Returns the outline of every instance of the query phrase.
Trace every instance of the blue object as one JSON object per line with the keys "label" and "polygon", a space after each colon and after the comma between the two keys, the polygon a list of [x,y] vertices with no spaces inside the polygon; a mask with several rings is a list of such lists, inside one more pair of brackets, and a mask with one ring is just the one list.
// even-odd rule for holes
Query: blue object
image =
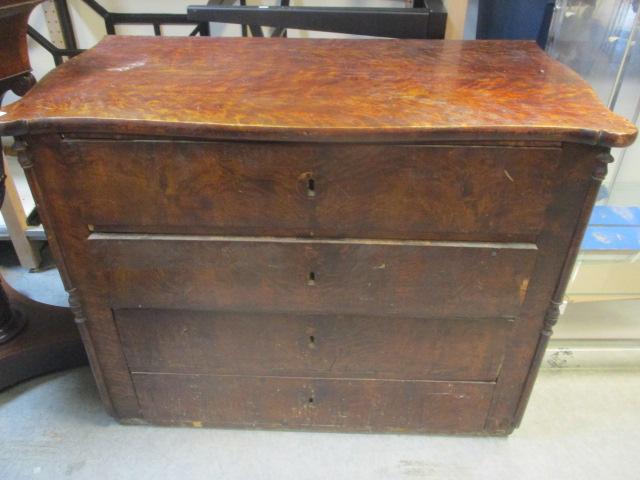
{"label": "blue object", "polygon": [[640,207],[595,206],[581,246],[583,250],[597,251],[612,250],[640,251]]}
{"label": "blue object", "polygon": [[536,40],[541,48],[545,47],[554,6],[555,2],[548,0],[479,0],[478,7],[477,39],[521,39]]}

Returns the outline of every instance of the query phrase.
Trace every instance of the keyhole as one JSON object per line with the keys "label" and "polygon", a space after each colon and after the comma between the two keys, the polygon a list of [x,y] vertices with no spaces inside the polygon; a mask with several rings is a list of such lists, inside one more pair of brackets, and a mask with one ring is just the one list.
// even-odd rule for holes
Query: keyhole
{"label": "keyhole", "polygon": [[308,197],[313,197],[316,195],[315,186],[315,181],[313,178],[309,178],[307,182],[307,193]]}
{"label": "keyhole", "polygon": [[313,397],[309,397],[308,402],[310,404],[312,404],[314,402],[314,398]]}
{"label": "keyhole", "polygon": [[310,336],[309,337],[309,348],[313,348],[312,349],[316,348],[315,338],[316,337],[312,335]]}
{"label": "keyhole", "polygon": [[309,274],[307,282],[307,284],[311,286],[314,285],[315,285],[316,277],[315,272],[311,271]]}

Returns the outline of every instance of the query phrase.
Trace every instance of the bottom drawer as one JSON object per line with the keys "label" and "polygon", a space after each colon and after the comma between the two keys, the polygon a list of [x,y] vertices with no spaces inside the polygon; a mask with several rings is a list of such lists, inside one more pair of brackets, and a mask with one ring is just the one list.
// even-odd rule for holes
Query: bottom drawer
{"label": "bottom drawer", "polygon": [[282,428],[306,428],[319,430],[432,432],[455,433],[482,433],[495,384],[487,382],[438,382],[426,381],[323,379],[218,375],[184,375],[135,373],[133,379],[144,419],[153,423],[170,424],[189,424],[195,426],[216,426]]}

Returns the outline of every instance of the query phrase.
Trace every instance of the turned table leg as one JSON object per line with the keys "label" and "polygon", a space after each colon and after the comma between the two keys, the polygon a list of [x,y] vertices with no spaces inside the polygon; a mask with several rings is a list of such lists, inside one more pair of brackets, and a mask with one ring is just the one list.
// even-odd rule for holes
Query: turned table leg
{"label": "turned table leg", "polygon": [[26,319],[22,313],[18,311],[13,311],[10,304],[4,289],[3,283],[0,288],[0,345],[9,341],[22,331],[26,324]]}
{"label": "turned table leg", "polygon": [[[32,377],[59,370],[87,364],[87,359],[71,311],[68,307],[60,307],[37,302],[17,292],[0,276],[0,390]],[[4,199],[4,164],[0,161],[0,207]]]}
{"label": "turned table leg", "polygon": [[[8,298],[4,290],[4,281],[0,285],[0,345],[9,341],[22,331],[26,324],[26,319],[22,313],[12,309]],[[23,96],[35,83],[35,78],[31,73],[27,73],[11,77],[0,82],[0,106],[6,91],[11,90],[18,95]],[[3,206],[6,188],[5,186],[6,174],[4,170],[4,163],[0,157],[0,207]]]}

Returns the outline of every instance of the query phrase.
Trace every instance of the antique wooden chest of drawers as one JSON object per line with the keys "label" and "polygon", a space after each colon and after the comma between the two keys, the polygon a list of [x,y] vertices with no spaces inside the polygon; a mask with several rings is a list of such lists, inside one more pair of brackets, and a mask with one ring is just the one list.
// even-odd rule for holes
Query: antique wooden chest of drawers
{"label": "antique wooden chest of drawers", "polygon": [[0,118],[2,133],[15,137],[86,346],[103,401],[112,414],[123,420],[170,424],[343,430],[507,434],[518,424],[531,389],[601,180],[611,159],[608,148],[632,143],[636,128],[603,107],[583,80],[528,42],[154,38],[111,37],[52,72]]}

